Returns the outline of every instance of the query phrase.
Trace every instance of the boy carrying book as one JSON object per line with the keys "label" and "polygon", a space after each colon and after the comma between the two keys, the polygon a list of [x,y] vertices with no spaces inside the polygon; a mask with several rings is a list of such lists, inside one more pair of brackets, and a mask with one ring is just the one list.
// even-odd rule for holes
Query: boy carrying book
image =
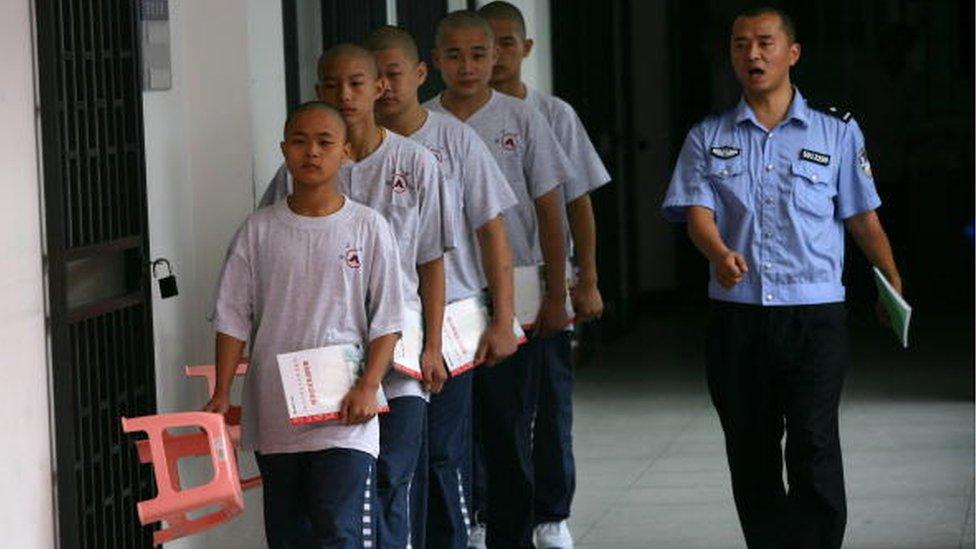
{"label": "boy carrying book", "polygon": [[[322,102],[309,102],[298,107],[287,117],[281,149],[293,181],[293,192],[286,199],[250,215],[231,242],[217,289],[215,311],[217,385],[205,410],[222,413],[228,410],[231,381],[246,344],[250,344],[250,363],[244,386],[242,429],[244,448],[254,450],[263,480],[265,530],[269,547],[362,547],[369,529],[367,489],[379,447],[377,391],[390,362],[401,328],[402,298],[397,244],[389,226],[380,214],[348,199],[336,190],[335,181],[341,163],[350,156],[346,125],[338,111]],[[299,425],[291,423],[276,357],[281,354],[336,345],[357,345],[367,350],[361,375],[342,400],[340,421]]]}

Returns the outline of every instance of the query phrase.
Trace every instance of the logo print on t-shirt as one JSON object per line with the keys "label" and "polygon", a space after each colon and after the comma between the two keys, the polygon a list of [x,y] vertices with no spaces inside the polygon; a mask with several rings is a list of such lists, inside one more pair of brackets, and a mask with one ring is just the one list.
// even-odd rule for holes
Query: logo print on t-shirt
{"label": "logo print on t-shirt", "polygon": [[438,147],[434,146],[428,145],[428,150],[434,155],[438,162],[438,163],[442,163],[444,159],[444,150]]}
{"label": "logo print on t-shirt", "polygon": [[407,178],[408,174],[404,172],[394,172],[390,182],[390,186],[395,193],[403,193],[407,191],[409,187],[408,179]]}
{"label": "logo print on t-shirt", "polygon": [[345,254],[345,262],[348,267],[355,269],[359,269],[361,266],[360,256],[361,250],[358,248],[347,247]]}
{"label": "logo print on t-shirt", "polygon": [[518,133],[505,131],[503,130],[500,136],[496,141],[501,148],[507,151],[514,151],[518,145]]}

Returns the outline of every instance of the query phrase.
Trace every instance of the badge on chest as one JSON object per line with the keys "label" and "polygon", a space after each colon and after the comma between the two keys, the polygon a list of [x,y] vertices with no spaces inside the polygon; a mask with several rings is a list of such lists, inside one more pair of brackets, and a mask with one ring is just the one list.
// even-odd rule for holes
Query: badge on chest
{"label": "badge on chest", "polygon": [[807,149],[801,149],[799,157],[802,160],[818,164],[824,166],[829,166],[831,157],[827,154]]}
{"label": "badge on chest", "polygon": [[720,146],[718,147],[710,147],[710,154],[715,157],[721,159],[728,159],[733,158],[741,154],[741,149],[735,147],[729,146]]}

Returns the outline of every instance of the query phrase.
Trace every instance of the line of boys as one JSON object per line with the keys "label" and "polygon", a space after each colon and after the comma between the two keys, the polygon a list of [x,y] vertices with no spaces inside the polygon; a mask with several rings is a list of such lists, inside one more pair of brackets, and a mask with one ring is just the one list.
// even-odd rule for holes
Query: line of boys
{"label": "line of boys", "polygon": [[[492,2],[477,12],[453,12],[438,24],[434,57],[447,89],[421,106],[416,94],[427,73],[409,33],[393,27],[378,28],[363,47],[343,43],[325,52],[319,62],[318,102],[305,103],[289,115],[281,147],[285,160],[260,204],[234,237],[220,280],[216,302],[218,384],[207,410],[226,411],[234,367],[249,340],[251,361],[244,394],[244,443],[255,450],[264,482],[266,536],[270,547],[363,547],[408,547],[466,547],[471,544],[506,547],[572,547],[566,522],[575,485],[571,440],[572,375],[567,297],[567,211],[580,276],[571,293],[577,322],[601,315],[602,303],[596,284],[593,213],[587,193],[610,180],[571,107],[522,84],[519,65],[532,48],[520,11],[506,2]],[[289,424],[274,357],[279,353],[344,343],[360,344],[367,349],[364,372],[343,402],[344,422],[300,427]],[[492,315],[476,356],[489,366],[449,378],[440,352],[445,303],[482,297],[486,289]],[[537,317],[528,321],[530,341],[519,349],[512,328],[514,309],[513,267],[538,269],[546,287]],[[422,381],[390,369],[394,343],[412,317],[423,318]],[[480,446],[487,484],[471,451],[472,400],[477,401]],[[381,383],[391,410],[377,419],[376,390]],[[370,499],[370,479],[375,476],[376,499]]]}

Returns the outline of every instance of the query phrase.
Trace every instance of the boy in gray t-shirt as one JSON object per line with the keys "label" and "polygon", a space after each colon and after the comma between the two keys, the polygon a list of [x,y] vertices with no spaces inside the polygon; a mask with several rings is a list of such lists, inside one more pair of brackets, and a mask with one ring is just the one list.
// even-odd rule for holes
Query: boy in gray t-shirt
{"label": "boy in gray t-shirt", "polygon": [[[387,87],[377,106],[377,119],[382,125],[423,145],[437,157],[446,183],[444,201],[448,209],[459,213],[455,248],[445,255],[446,291],[448,303],[488,297],[493,308],[489,326],[482,335],[475,363],[482,360],[490,366],[510,356],[518,348],[513,329],[513,291],[512,264],[502,212],[518,203],[505,178],[485,145],[475,131],[451,115],[426,110],[419,102],[417,92],[426,75],[427,67],[419,58],[416,43],[406,30],[388,26],[374,30],[365,44],[375,55],[381,74],[387,79]],[[429,467],[422,463],[414,478],[411,494],[411,541],[414,547],[433,547],[449,549],[466,549],[468,545],[467,504],[470,499],[462,494],[461,477],[469,478],[466,469],[471,449],[470,423],[474,370],[453,372],[440,393],[432,395],[428,409],[427,442]]]}
{"label": "boy in gray t-shirt", "polygon": [[[521,99],[543,114],[573,167],[572,176],[562,184],[569,225],[566,242],[575,247],[574,261],[579,274],[571,291],[576,324],[600,317],[603,311],[603,301],[597,285],[596,254],[596,225],[589,193],[609,182],[610,177],[573,107],[555,96],[542,93],[524,83],[521,77],[521,63],[532,52],[533,40],[526,37],[525,22],[521,11],[509,2],[493,1],[482,6],[478,11],[491,24],[499,49],[499,58],[493,68],[491,85],[495,90]],[[537,410],[533,434],[533,457],[535,470],[546,472],[536,477],[534,544],[541,548],[572,546],[572,538],[568,524],[575,487],[575,463],[572,446],[572,399],[574,378],[571,347],[571,332],[565,331],[547,339],[541,365],[539,406]]]}
{"label": "boy in gray t-shirt", "polygon": [[[363,546],[365,492],[379,447],[376,393],[390,362],[401,327],[402,298],[396,241],[387,222],[377,213],[346,198],[334,188],[339,165],[349,155],[345,122],[336,110],[317,101],[298,107],[289,117],[281,147],[295,183],[289,199],[251,214],[233,238],[221,273],[215,301],[217,384],[205,410],[224,413],[229,409],[230,388],[238,361],[250,342],[250,364],[245,381],[242,424],[245,448],[254,449],[263,480],[266,537],[269,546]],[[279,354],[340,344],[354,344],[367,348],[364,371],[342,402],[342,421],[298,426],[291,425],[276,358]]]}
{"label": "boy in gray t-shirt", "polygon": [[[392,410],[380,419],[381,447],[377,465],[378,520],[375,526],[379,546],[406,546],[409,492],[413,474],[422,456],[421,444],[426,416],[428,391],[439,392],[446,377],[443,366],[441,335],[445,297],[444,252],[454,245],[454,224],[442,207],[441,196],[444,183],[436,158],[424,146],[376,125],[373,106],[383,92],[384,84],[378,76],[375,61],[368,50],[352,44],[340,44],[329,49],[320,57],[316,93],[321,100],[338,108],[350,129],[351,156],[355,161],[344,166],[337,177],[338,188],[352,199],[380,212],[391,224],[400,250],[402,288],[406,315],[422,315],[424,334],[423,350],[420,359],[424,383],[395,371],[389,373],[383,383]],[[286,178],[276,177],[266,196],[273,200],[287,194]]]}
{"label": "boy in gray t-shirt", "polygon": [[538,394],[539,361],[542,350],[540,342],[563,329],[570,322],[566,309],[565,242],[560,184],[569,178],[570,166],[545,119],[523,101],[491,90],[489,83],[496,50],[490,25],[474,12],[463,11],[451,13],[438,24],[434,58],[446,86],[445,92],[423,104],[430,110],[452,115],[472,127],[488,147],[520,203],[504,214],[515,265],[534,268],[543,265],[546,283],[541,306],[535,319],[519,319],[523,322],[535,321],[531,340],[510,358],[495,368],[479,370],[476,383],[483,449],[488,480],[486,514],[488,545],[502,547],[531,547],[533,513],[532,426]]}

